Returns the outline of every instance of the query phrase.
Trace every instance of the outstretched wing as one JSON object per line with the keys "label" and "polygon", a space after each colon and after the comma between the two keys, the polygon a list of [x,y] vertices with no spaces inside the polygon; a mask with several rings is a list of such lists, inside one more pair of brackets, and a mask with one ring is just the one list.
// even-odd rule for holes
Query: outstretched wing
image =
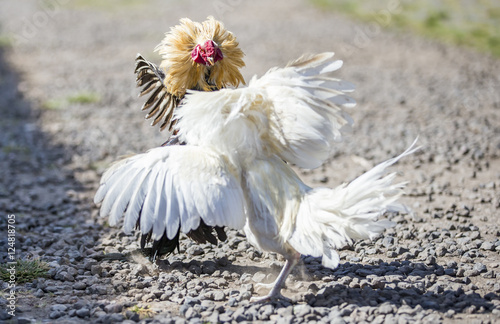
{"label": "outstretched wing", "polygon": [[155,117],[151,125],[154,126],[161,121],[160,130],[163,130],[168,127],[168,130],[171,130],[174,122],[172,118],[174,110],[178,105],[181,98],[179,98],[170,93],[164,83],[165,77],[165,73],[153,63],[150,62],[143,58],[139,53],[136,58],[136,66],[135,70],[137,86],[142,88],[141,92],[139,96],[150,94],[149,99],[142,105],[142,110],[149,110],[145,118],[147,119]]}
{"label": "outstretched wing", "polygon": [[202,224],[210,226],[226,226],[240,230],[245,224],[245,201],[237,174],[232,173],[228,164],[223,157],[209,149],[195,146],[170,146],[156,148],[145,153],[136,155],[118,162],[105,172],[101,180],[100,186],[94,198],[95,203],[102,203],[100,212],[101,216],[109,216],[110,226],[116,225],[124,214],[123,232],[129,233],[138,224],[143,234],[151,234],[151,239],[159,241],[165,233],[170,241],[181,231],[187,233],[197,229]]}
{"label": "outstretched wing", "polygon": [[350,117],[343,109],[355,106],[355,101],[345,93],[354,91],[354,84],[332,77],[331,73],[342,67],[342,61],[333,59],[334,53],[323,53],[310,57],[303,57],[291,63],[285,68],[272,70],[259,79],[254,79],[250,86],[255,87],[265,88],[269,99],[273,101],[273,111],[271,127],[272,137],[282,149],[278,156],[289,162],[305,168],[314,168],[320,166],[331,154],[334,148],[334,143],[343,139],[342,132],[350,128],[352,121]]}
{"label": "outstretched wing", "polygon": [[[225,89],[215,93],[188,93],[182,108],[176,113],[180,123],[179,128],[187,142],[192,144],[209,142],[213,145],[219,142],[224,142],[226,146],[228,141],[239,136],[246,141],[253,140],[253,146],[257,150],[270,152],[289,162],[305,168],[314,168],[319,166],[331,155],[335,143],[343,138],[342,134],[353,122],[344,109],[355,105],[355,101],[346,94],[354,90],[354,86],[350,83],[332,77],[330,73],[342,67],[342,61],[333,60],[333,53],[325,53],[300,59],[283,68],[270,70],[261,78],[253,78],[248,87],[234,90]],[[232,137],[228,135],[231,125],[238,125],[233,127]],[[247,149],[253,147],[247,143]]]}

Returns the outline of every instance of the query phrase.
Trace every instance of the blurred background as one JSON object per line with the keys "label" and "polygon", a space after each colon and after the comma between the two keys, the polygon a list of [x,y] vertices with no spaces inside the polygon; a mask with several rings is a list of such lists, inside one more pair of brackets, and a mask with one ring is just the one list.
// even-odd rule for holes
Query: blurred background
{"label": "blurred background", "polygon": [[[386,232],[389,241],[380,239],[370,255],[364,249],[372,243],[362,242],[352,250],[342,252],[342,263],[378,264],[381,259],[388,262],[405,262],[409,270],[428,269],[413,282],[402,282],[404,289],[415,286],[418,292],[410,298],[398,290],[374,288],[371,292],[396,294],[395,306],[400,307],[403,299],[412,307],[431,301],[423,312],[429,314],[435,309],[453,319],[480,311],[486,324],[492,311],[499,315],[498,280],[500,241],[499,199],[500,175],[500,9],[498,1],[443,0],[439,1],[254,0],[181,0],[0,0],[0,170],[0,211],[17,214],[17,257],[21,259],[41,258],[55,283],[72,285],[71,277],[59,275],[62,268],[69,265],[106,287],[107,276],[90,273],[89,256],[105,252],[137,250],[137,240],[107,226],[106,220],[100,219],[92,199],[103,171],[121,155],[145,150],[163,143],[169,135],[149,125],[140,109],[145,99],[137,97],[134,71],[136,54],[140,53],[151,62],[160,63],[160,57],[153,50],[167,31],[185,16],[199,22],[212,15],[234,33],[246,55],[243,73],[246,80],[307,53],[332,51],[345,63],[338,75],[358,86],[353,96],[359,104],[349,112],[355,121],[352,132],[325,165],[315,170],[296,170],[307,184],[334,186],[350,180],[377,163],[402,152],[418,137],[422,150],[398,163],[395,169],[404,181],[409,181],[407,196],[403,199],[412,210],[412,214],[396,217],[397,227]],[[35,287],[23,296],[18,305],[34,318],[48,318],[47,304],[73,303],[76,289],[54,296]],[[243,252],[228,252],[235,264],[259,263],[260,267],[270,268],[270,258],[240,244]],[[365,290],[346,283],[340,289],[350,295],[335,307],[342,308],[349,302],[351,310],[370,301],[378,307],[382,304],[361,294]],[[316,280],[317,288],[335,284],[335,280],[354,271],[342,267],[327,281]],[[309,281],[298,276],[298,299],[308,293]],[[221,267],[239,278],[243,270]],[[443,276],[443,266],[448,273],[462,272],[462,277]],[[433,285],[437,276],[451,285]],[[89,298],[88,289],[79,291],[81,299]],[[230,286],[239,288],[240,282],[230,279]],[[117,267],[116,263],[108,262],[106,270]],[[471,273],[472,281],[465,280],[464,273]],[[444,297],[442,286],[452,293]],[[479,261],[481,270],[472,272]]]}
{"label": "blurred background", "polygon": [[[349,145],[340,150],[379,159],[402,150],[419,134],[423,143],[440,149],[436,137],[443,132],[442,123],[454,115],[469,115],[476,112],[479,106],[498,104],[497,75],[490,67],[498,66],[499,44],[499,10],[494,1],[425,1],[417,2],[392,0],[376,2],[322,0],[303,1],[247,2],[239,0],[188,1],[90,0],[46,0],[17,2],[3,0],[1,4],[0,46],[12,50],[11,60],[23,76],[19,87],[37,107],[47,121],[44,125],[52,133],[62,134],[54,140],[74,147],[78,156],[91,164],[104,160],[111,150],[113,156],[126,150],[142,150],[161,141],[166,136],[150,128],[137,110],[143,103],[137,98],[133,72],[135,54],[139,53],[159,64],[160,58],[153,50],[165,33],[184,16],[200,22],[210,14],[223,21],[228,29],[234,33],[246,55],[243,73],[247,80],[255,74],[262,74],[271,67],[285,64],[305,53],[332,51],[346,63],[340,75],[359,86],[354,96],[360,104],[353,112],[356,121],[355,134],[362,134],[366,147]],[[460,125],[455,134],[462,141],[470,141]],[[79,130],[82,119],[93,125],[83,132]],[[401,138],[395,143],[382,143],[394,136]],[[123,146],[123,137],[133,131],[127,139],[132,141]],[[107,130],[111,122],[115,130],[109,134]],[[492,138],[495,147],[499,140]],[[143,137],[148,141],[134,140]]]}

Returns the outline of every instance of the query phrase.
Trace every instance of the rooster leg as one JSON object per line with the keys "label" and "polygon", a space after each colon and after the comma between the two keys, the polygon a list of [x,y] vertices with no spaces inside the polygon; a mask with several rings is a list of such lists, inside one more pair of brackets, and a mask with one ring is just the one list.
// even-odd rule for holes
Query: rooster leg
{"label": "rooster leg", "polygon": [[271,284],[256,284],[261,287],[272,288],[268,295],[260,297],[254,297],[249,300],[256,303],[263,302],[280,299],[282,300],[286,300],[290,302],[290,299],[285,297],[281,294],[281,290],[283,287],[287,278],[291,271],[300,259],[300,253],[295,252],[288,257],[285,264],[275,282]]}

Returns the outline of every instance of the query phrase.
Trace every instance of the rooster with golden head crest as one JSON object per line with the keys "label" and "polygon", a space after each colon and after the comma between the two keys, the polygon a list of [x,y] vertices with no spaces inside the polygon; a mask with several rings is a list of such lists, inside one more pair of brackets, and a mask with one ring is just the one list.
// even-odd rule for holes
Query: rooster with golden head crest
{"label": "rooster with golden head crest", "polygon": [[[399,211],[403,206],[396,202],[402,194],[406,182],[394,182],[396,174],[386,172],[398,160],[416,150],[413,146],[398,156],[377,165],[349,183],[332,188],[311,188],[303,182],[289,164],[312,169],[321,166],[335,151],[335,143],[342,140],[352,121],[347,111],[356,104],[348,94],[355,89],[352,84],[336,78],[334,74],[343,64],[330,52],[301,57],[282,68],[272,68],[260,78],[254,77],[246,87],[209,91],[244,82],[237,68],[244,65],[234,39],[213,18],[202,24],[197,24],[185,19],[169,33],[158,49],[165,59],[159,69],[139,61],[138,69],[140,82],[161,82],[160,86],[146,85],[146,91],[152,87],[156,89],[149,101],[158,100],[150,114],[159,114],[156,120],[164,118],[164,125],[172,124],[182,145],[166,145],[119,161],[105,172],[95,198],[95,203],[101,203],[101,216],[108,216],[110,225],[117,225],[123,218],[123,230],[128,233],[139,226],[145,240],[153,239],[153,258],[164,251],[172,253],[178,245],[181,231],[199,242],[208,241],[217,244],[213,231],[223,240],[225,227],[244,231],[248,240],[259,249],[282,254],[286,261],[276,281],[269,285],[260,285],[270,289],[268,295],[252,299],[258,301],[286,298],[280,294],[288,276],[303,254],[321,258],[325,267],[336,268],[340,260],[337,249],[356,240],[374,238],[393,224],[382,217],[387,210]],[[178,109],[173,109],[184,95]]]}
{"label": "rooster with golden head crest", "polygon": [[187,90],[213,91],[230,86],[237,86],[245,83],[240,71],[245,64],[243,60],[244,55],[234,35],[224,28],[223,24],[212,17],[208,17],[206,21],[199,23],[186,18],[180,19],[180,24],[172,27],[155,50],[164,58],[159,67],[143,58],[141,54],[137,54],[136,63],[137,85],[143,88],[140,96],[152,93],[141,109],[148,110],[147,119],[154,117],[153,126],[161,122],[160,130],[167,128],[171,131],[175,121],[173,117],[175,108],[179,105]]}

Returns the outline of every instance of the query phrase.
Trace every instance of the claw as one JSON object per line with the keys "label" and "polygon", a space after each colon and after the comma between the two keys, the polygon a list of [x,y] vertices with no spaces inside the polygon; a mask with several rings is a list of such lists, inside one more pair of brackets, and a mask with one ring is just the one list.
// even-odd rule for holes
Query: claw
{"label": "claw", "polygon": [[300,259],[300,253],[295,253],[290,256],[287,260],[280,274],[275,282],[268,284],[256,283],[257,288],[272,288],[268,295],[260,297],[251,297],[250,302],[254,303],[258,303],[270,301],[281,300],[292,303],[291,299],[285,297],[281,294],[281,290],[285,284],[285,280],[293,268],[298,262]]}

